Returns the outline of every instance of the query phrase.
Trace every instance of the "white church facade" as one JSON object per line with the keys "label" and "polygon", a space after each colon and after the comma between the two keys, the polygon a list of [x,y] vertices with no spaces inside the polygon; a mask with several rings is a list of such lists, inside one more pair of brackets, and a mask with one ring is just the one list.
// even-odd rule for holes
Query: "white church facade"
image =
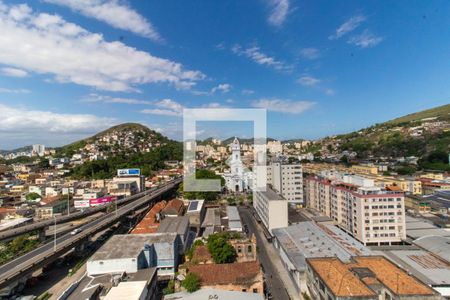
{"label": "white church facade", "polygon": [[251,190],[253,175],[252,171],[245,167],[241,160],[241,147],[238,139],[236,137],[231,145],[231,155],[227,162],[230,168],[229,172],[222,174],[225,180],[225,184],[228,191],[233,192],[246,192]]}

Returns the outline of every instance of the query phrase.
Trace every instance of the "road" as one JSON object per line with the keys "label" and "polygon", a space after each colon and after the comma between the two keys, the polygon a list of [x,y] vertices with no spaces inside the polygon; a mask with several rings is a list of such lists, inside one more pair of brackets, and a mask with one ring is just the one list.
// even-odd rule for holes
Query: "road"
{"label": "road", "polygon": [[68,233],[56,239],[56,249],[54,249],[54,240],[50,241],[35,249],[1,266],[0,267],[0,287],[4,286],[15,279],[24,275],[31,271],[39,268],[40,264],[57,257],[78,244],[83,240],[114,223],[124,216],[131,212],[148,203],[152,200],[175,187],[181,182],[181,178],[176,180],[165,185],[155,190],[151,191],[145,196],[121,207],[115,211],[100,217],[80,227],[81,231],[77,234],[73,235]]}
{"label": "road", "polygon": [[258,230],[258,225],[255,221],[252,215],[252,210],[243,206],[238,207],[243,223],[247,225],[249,233],[250,234],[254,233],[257,239],[258,251],[259,260],[263,266],[267,284],[274,299],[279,300],[286,300],[290,299],[282,280],[279,275],[279,274],[268,253],[266,247],[265,242],[267,243],[265,238],[261,231]]}
{"label": "road", "polygon": [[[40,230],[48,227],[53,225],[54,219],[48,219],[35,222],[0,232],[0,241],[6,241],[18,236],[25,234],[29,232]],[[57,224],[60,224],[74,220],[84,218],[102,211],[105,211],[107,206],[101,205],[102,206],[91,207],[84,210],[83,211],[73,212],[69,215],[60,216],[56,218]],[[145,191],[119,200],[116,203],[120,206],[129,202],[137,199],[147,195],[149,191]]]}

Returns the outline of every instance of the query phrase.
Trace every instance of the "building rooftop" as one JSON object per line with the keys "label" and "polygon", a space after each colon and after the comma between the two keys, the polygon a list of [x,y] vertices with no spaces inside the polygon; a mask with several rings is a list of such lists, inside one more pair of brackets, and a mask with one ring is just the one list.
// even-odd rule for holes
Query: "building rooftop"
{"label": "building rooftop", "polygon": [[269,187],[268,188],[267,186],[266,191],[257,191],[257,193],[262,195],[262,196],[270,201],[285,201],[287,200],[283,198],[283,196],[277,193]]}
{"label": "building rooftop", "polygon": [[169,201],[166,206],[162,211],[163,214],[168,215],[180,215],[184,206],[184,202],[181,200],[177,199],[173,199]]}
{"label": "building rooftop", "polygon": [[202,285],[212,286],[213,285],[245,284],[250,284],[255,281],[255,277],[259,275],[261,271],[258,261],[251,261],[253,262],[248,262],[224,264],[212,264],[194,265],[189,268],[189,272],[197,274],[200,278]]}
{"label": "building rooftop", "polygon": [[167,233],[174,232],[180,235],[184,235],[186,231],[186,228],[190,227],[189,226],[189,217],[187,216],[184,216],[180,217],[175,217],[169,218],[171,217],[164,218],[161,222],[159,227],[157,231],[159,233]]}
{"label": "building rooftop", "polygon": [[359,242],[335,226],[331,225],[318,225],[313,222],[309,221],[295,224],[285,228],[274,229],[273,233],[275,237],[293,265],[299,270],[304,270],[306,267],[305,259],[315,257],[337,257],[343,261],[348,262],[352,256],[371,255],[371,251]]}
{"label": "building rooftop", "polygon": [[203,288],[199,290],[192,293],[185,292],[181,292],[167,295],[163,298],[166,300],[190,300],[209,299],[232,300],[264,300],[263,295],[255,293],[251,293],[234,291],[229,291],[217,289],[207,288]]}
{"label": "building rooftop", "polygon": [[438,236],[425,236],[415,240],[413,243],[418,246],[430,252],[444,260],[450,263],[450,238],[446,237]]}
{"label": "building rooftop", "polygon": [[345,263],[336,258],[314,258],[308,259],[308,263],[314,270],[332,292],[336,296],[342,297],[371,296],[375,296],[380,287],[384,286],[390,290],[394,295],[403,296],[409,295],[426,296],[431,296],[436,294],[432,289],[398,267],[382,256],[373,256],[369,257],[354,257],[351,262]]}
{"label": "building rooftop", "polygon": [[90,261],[103,260],[127,258],[137,257],[143,250],[145,244],[164,243],[174,243],[177,235],[176,233],[155,233],[151,234],[139,234],[133,235],[129,234],[119,235],[114,235],[101,247],[96,251],[94,255],[89,259]]}
{"label": "building rooftop", "polygon": [[124,299],[137,300],[141,299],[142,294],[147,285],[147,281],[133,281],[129,282],[120,282],[116,287],[112,287],[103,300],[120,300]]}
{"label": "building rooftop", "polygon": [[204,220],[202,224],[202,227],[213,226],[221,226],[221,219],[220,212],[220,208],[207,208]]}
{"label": "building rooftop", "polygon": [[430,222],[423,219],[415,218],[410,216],[406,216],[405,220],[406,226],[406,235],[413,239],[417,239],[422,237],[431,235],[445,237],[450,237],[450,231],[443,229],[437,227]]}
{"label": "building rooftop", "polygon": [[425,283],[432,286],[443,285],[450,285],[450,267],[447,262],[423,250],[394,250],[392,251],[383,251],[382,254],[418,278]]}
{"label": "building rooftop", "polygon": [[190,200],[188,206],[186,214],[187,212],[187,214],[191,213],[200,212],[203,207],[204,203],[204,200]]}

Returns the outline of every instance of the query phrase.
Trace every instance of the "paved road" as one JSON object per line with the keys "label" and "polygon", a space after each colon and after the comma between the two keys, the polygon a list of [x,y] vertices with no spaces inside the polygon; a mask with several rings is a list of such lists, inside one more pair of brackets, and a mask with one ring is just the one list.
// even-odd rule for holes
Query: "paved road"
{"label": "paved road", "polygon": [[274,299],[279,300],[286,300],[290,299],[282,280],[268,253],[264,243],[263,239],[265,239],[264,235],[259,231],[257,229],[258,224],[257,224],[252,216],[252,210],[248,208],[240,206],[238,209],[243,222],[243,223],[247,225],[250,234],[255,233],[257,240],[258,250],[258,254],[260,261],[263,266],[265,274],[267,284]]}
{"label": "paved road", "polygon": [[[112,212],[92,221],[87,224],[80,227],[81,231],[80,233],[74,235],[68,233],[56,239],[56,251],[63,251],[62,254],[72,247],[76,246],[76,243],[106,227],[114,222],[116,222],[122,217],[126,215],[130,212],[140,207],[151,200],[172,188],[182,180],[180,179],[161,187],[156,190],[151,191],[148,195],[123,206],[117,209],[117,212]],[[4,285],[12,279],[29,270],[36,269],[38,264],[51,257],[55,257],[54,244],[53,240],[15,259],[10,262],[0,266],[0,285]]]}

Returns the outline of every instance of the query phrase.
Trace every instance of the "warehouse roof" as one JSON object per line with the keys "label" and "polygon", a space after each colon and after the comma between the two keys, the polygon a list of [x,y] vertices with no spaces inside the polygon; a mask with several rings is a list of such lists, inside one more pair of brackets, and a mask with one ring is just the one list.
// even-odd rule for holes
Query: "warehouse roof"
{"label": "warehouse roof", "polygon": [[133,258],[138,256],[144,248],[144,245],[148,244],[163,243],[174,243],[177,235],[176,233],[155,233],[151,234],[138,234],[134,235],[130,234],[118,235],[114,235],[98,250],[95,253],[89,260],[89,261],[129,258]]}
{"label": "warehouse roof", "polygon": [[309,221],[295,224],[285,228],[274,229],[273,233],[275,237],[293,265],[299,270],[304,270],[306,266],[305,258],[318,257],[337,257],[343,261],[349,261],[352,256],[367,255],[371,255],[371,251],[359,242],[338,228],[332,225],[318,225],[313,222]]}
{"label": "warehouse roof", "polygon": [[450,238],[446,237],[438,236],[425,236],[415,240],[413,243],[418,246],[430,252],[444,260],[450,263]]}

